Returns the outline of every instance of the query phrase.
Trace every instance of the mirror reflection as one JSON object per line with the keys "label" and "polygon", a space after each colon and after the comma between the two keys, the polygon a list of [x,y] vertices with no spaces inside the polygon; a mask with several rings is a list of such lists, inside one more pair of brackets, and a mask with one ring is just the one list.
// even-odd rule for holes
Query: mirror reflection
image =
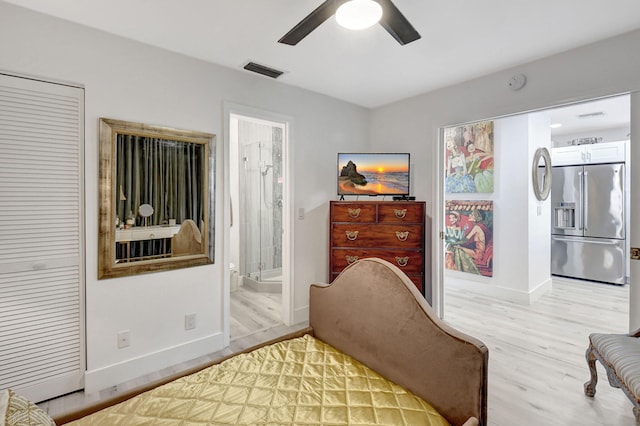
{"label": "mirror reflection", "polygon": [[538,200],[543,201],[547,199],[549,195],[551,187],[551,159],[548,149],[543,147],[536,150],[533,161],[532,167],[533,187],[535,196]]}
{"label": "mirror reflection", "polygon": [[210,262],[208,242],[213,240],[209,237],[210,202],[213,198],[210,189],[210,142],[214,135],[197,132],[178,130],[101,118],[101,187],[107,192],[101,196],[101,249],[99,271],[100,278],[125,275],[197,265]]}
{"label": "mirror reflection", "polygon": [[[127,134],[117,134],[116,180],[119,196],[116,215],[116,261],[132,261],[177,255],[196,254],[201,251],[201,236],[205,212],[203,201],[204,192],[201,187],[204,157],[204,148],[202,144],[184,142]],[[188,233],[184,231],[180,234],[192,236],[191,252],[177,252],[172,249],[172,239],[180,230],[185,221],[189,221]]]}

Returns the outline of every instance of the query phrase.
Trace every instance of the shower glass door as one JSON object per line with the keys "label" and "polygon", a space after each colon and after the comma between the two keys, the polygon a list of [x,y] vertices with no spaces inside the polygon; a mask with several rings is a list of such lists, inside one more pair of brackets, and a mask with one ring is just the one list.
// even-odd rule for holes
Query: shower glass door
{"label": "shower glass door", "polygon": [[[243,243],[242,251],[244,255],[244,275],[257,284],[274,281],[280,282],[282,274],[282,216],[283,208],[282,145],[282,128],[261,124],[247,123],[257,128],[251,129],[252,133],[260,136],[257,141],[247,143],[243,145],[242,160],[244,164],[244,184],[240,184],[244,216],[244,232],[241,232]],[[240,129],[242,135],[242,122]]]}

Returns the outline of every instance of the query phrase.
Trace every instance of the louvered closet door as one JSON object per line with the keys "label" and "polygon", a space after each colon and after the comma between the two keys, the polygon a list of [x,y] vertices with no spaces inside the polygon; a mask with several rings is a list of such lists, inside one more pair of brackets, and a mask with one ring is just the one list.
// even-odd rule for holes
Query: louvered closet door
{"label": "louvered closet door", "polygon": [[84,230],[83,185],[84,89],[4,75],[0,75],[0,389],[12,388],[37,402],[82,388],[85,368],[84,327]]}

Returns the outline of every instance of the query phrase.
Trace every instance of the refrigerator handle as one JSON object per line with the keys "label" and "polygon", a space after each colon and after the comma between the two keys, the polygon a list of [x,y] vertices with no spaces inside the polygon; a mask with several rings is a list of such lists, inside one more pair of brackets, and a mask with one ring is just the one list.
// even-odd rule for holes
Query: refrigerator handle
{"label": "refrigerator handle", "polygon": [[610,239],[590,238],[569,236],[553,235],[551,236],[552,241],[573,242],[585,244],[606,245],[618,245],[625,240],[615,239]]}
{"label": "refrigerator handle", "polygon": [[583,212],[583,228],[586,232],[588,225],[588,173],[585,169],[583,176],[583,188],[582,192],[583,196],[583,204],[582,208]]}
{"label": "refrigerator handle", "polygon": [[583,171],[579,171],[578,173],[579,189],[580,199],[577,207],[579,212],[576,219],[578,223],[577,222],[577,227],[581,232],[584,228],[583,227],[584,217],[583,219],[584,211],[584,202],[583,198],[584,194],[584,182]]}

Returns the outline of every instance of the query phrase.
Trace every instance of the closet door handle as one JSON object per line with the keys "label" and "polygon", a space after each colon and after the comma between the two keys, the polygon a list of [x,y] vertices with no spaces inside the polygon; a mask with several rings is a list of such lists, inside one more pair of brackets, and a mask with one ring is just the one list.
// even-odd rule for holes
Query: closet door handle
{"label": "closet door handle", "polygon": [[358,218],[360,214],[361,210],[360,208],[349,208],[348,211],[349,216],[352,218]]}
{"label": "closet door handle", "polygon": [[394,213],[397,219],[398,218],[405,218],[407,210],[408,209],[394,209]]}
{"label": "closet door handle", "polygon": [[347,262],[348,265],[350,265],[355,262],[359,260],[359,258],[358,256],[354,256],[346,255],[345,258]]}
{"label": "closet door handle", "polygon": [[403,242],[407,240],[409,235],[409,231],[396,231],[396,236],[399,241]]}
{"label": "closet door handle", "polygon": [[359,232],[360,231],[352,231],[346,230],[348,231],[345,231],[346,236],[349,241],[354,241],[357,239]]}
{"label": "closet door handle", "polygon": [[397,264],[401,267],[403,267],[407,265],[409,260],[409,257],[402,257],[396,256],[395,259]]}

